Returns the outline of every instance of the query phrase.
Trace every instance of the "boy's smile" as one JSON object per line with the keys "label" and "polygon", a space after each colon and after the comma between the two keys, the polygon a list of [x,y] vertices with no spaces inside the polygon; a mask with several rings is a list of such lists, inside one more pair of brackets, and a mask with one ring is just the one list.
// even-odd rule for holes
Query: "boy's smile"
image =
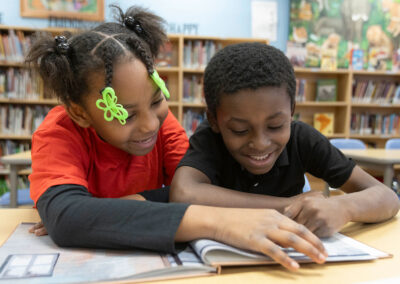
{"label": "boy's smile", "polygon": [[263,87],[255,90],[248,89],[239,91],[234,94],[225,94],[221,96],[220,103],[216,110],[216,121],[211,118],[210,123],[214,131],[220,132],[228,150],[235,159],[238,162],[251,173],[257,175],[266,173],[270,171],[285,147],[290,137],[291,109],[291,103],[285,87]]}

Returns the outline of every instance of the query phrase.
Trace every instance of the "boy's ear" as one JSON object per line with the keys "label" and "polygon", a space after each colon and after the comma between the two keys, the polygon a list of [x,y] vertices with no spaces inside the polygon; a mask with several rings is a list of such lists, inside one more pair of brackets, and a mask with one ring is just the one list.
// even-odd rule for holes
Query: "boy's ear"
{"label": "boy's ear", "polygon": [[68,114],[75,123],[76,123],[83,128],[86,128],[91,126],[91,119],[87,112],[83,109],[83,107],[79,105],[74,103],[70,103],[70,105],[65,107]]}
{"label": "boy's ear", "polygon": [[220,132],[217,122],[217,120],[214,114],[212,114],[207,108],[207,118],[209,122],[210,126],[213,131],[213,132],[218,133]]}

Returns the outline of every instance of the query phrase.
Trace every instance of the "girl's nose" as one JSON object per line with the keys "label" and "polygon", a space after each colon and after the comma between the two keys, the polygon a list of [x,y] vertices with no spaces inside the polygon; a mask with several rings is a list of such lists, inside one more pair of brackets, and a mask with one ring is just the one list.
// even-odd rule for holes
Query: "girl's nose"
{"label": "girl's nose", "polygon": [[140,116],[140,118],[138,121],[138,129],[143,133],[151,132],[155,132],[158,130],[159,126],[159,120],[156,114],[152,112],[148,111],[147,112],[143,112]]}

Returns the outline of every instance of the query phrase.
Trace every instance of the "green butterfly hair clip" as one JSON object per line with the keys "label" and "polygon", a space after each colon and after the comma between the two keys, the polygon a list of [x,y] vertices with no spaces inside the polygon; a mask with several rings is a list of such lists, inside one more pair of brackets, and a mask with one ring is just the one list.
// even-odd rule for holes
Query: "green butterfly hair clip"
{"label": "green butterfly hair clip", "polygon": [[101,91],[102,99],[97,99],[96,104],[97,108],[104,111],[104,119],[107,121],[112,121],[115,117],[122,124],[120,125],[124,125],[126,124],[126,120],[128,116],[128,113],[122,105],[117,103],[117,97],[113,88],[111,87],[106,87]]}
{"label": "green butterfly hair clip", "polygon": [[163,79],[161,78],[156,70],[154,70],[152,74],[150,76],[156,84],[160,89],[167,99],[171,98],[170,97],[170,94]]}

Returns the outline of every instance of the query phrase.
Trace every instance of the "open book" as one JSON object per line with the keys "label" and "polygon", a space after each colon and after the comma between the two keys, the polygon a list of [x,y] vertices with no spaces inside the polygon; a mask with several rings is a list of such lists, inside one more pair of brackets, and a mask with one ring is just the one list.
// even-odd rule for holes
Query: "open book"
{"label": "open book", "polygon": [[[241,250],[210,240],[198,240],[193,242],[183,250],[176,254],[161,254],[156,252],[140,250],[104,250],[92,249],[60,248],[47,236],[38,237],[28,232],[32,224],[24,223],[19,225],[11,236],[0,249],[0,283],[26,283],[29,277],[29,283],[82,283],[108,281],[144,281],[218,274],[222,265],[248,265],[271,264],[276,262],[263,255]],[[388,254],[372,248],[345,236],[337,234],[333,237],[324,240],[324,244],[329,254],[328,261],[347,261],[370,260],[389,256]],[[288,253],[299,262],[310,262],[309,258],[289,248]]]}

